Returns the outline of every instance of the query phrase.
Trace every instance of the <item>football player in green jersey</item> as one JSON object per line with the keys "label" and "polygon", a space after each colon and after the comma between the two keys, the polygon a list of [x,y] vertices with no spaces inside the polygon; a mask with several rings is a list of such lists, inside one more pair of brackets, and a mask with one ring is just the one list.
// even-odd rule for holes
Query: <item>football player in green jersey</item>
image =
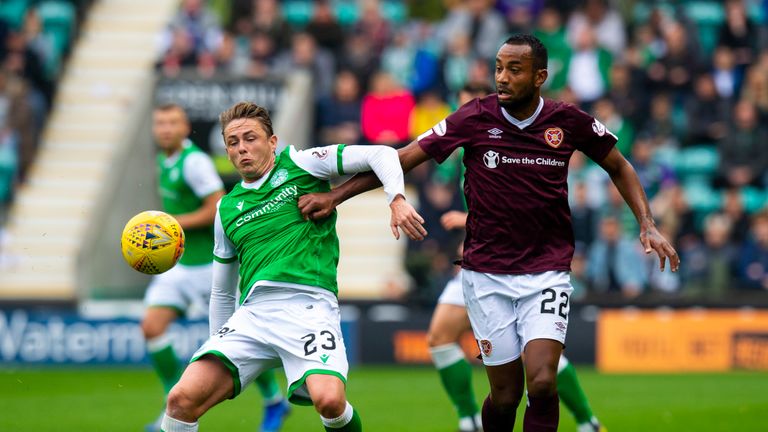
{"label": "football player in green jersey", "polygon": [[[192,143],[188,138],[190,127],[186,114],[182,107],[174,104],[165,104],[153,110],[153,134],[160,151],[157,157],[158,181],[163,210],[173,215],[185,231],[185,251],[178,264],[167,272],[154,277],[145,294],[146,311],[141,324],[152,365],[163,383],[166,395],[181,376],[182,366],[174,351],[171,340],[166,331],[171,323],[194,307],[202,311],[208,311],[212,273],[213,247],[213,225],[217,203],[224,194],[224,188],[209,156]],[[270,370],[256,380],[265,402],[265,412],[261,428],[262,432],[273,432],[278,431],[288,410],[287,402]],[[162,416],[146,427],[147,431],[160,431]]]}
{"label": "football player in green jersey", "polygon": [[[252,103],[241,102],[222,113],[220,119],[227,156],[242,177],[242,181],[220,200],[214,226],[215,238],[210,322],[212,335],[197,352],[170,394],[162,428],[166,432],[198,431],[198,419],[209,409],[223,400],[237,396],[240,390],[264,370],[283,365],[288,381],[288,398],[293,404],[314,405],[327,431],[362,431],[360,415],[347,401],[345,388],[348,368],[337,299],[337,271],[339,244],[335,229],[336,213],[322,220],[305,220],[298,208],[298,197],[307,193],[330,191],[330,179],[348,173],[373,171],[383,185],[391,211],[391,229],[396,239],[400,228],[414,240],[421,240],[426,233],[421,226],[423,220],[404,197],[403,173],[395,149],[384,146],[355,146],[335,145],[302,151],[289,147],[276,154],[277,142],[269,115],[265,109]],[[239,274],[239,298],[235,293]]]}

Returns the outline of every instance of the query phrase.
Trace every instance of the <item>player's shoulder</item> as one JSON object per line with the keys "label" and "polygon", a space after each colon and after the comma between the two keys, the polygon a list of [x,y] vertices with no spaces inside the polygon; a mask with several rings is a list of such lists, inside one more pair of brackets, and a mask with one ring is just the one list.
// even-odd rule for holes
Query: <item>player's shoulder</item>
{"label": "player's shoulder", "polygon": [[576,119],[591,118],[591,116],[576,105],[570,102],[560,101],[549,99],[544,99],[544,105],[541,112],[551,115],[556,115],[572,119]]}

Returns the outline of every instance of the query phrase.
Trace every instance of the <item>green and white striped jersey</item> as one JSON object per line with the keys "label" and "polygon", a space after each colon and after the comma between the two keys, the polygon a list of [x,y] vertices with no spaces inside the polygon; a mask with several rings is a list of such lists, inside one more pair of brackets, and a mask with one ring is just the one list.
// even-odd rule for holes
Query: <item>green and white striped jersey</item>
{"label": "green and white striped jersey", "polygon": [[[189,213],[198,210],[202,205],[204,198],[213,193],[223,189],[223,184],[214,167],[210,157],[190,141],[186,139],[180,150],[169,157],[161,151],[157,157],[159,192],[161,199],[163,210],[168,213],[174,215]],[[185,230],[185,250],[179,262],[183,265],[197,265],[210,264],[212,260],[213,243],[213,226]]]}

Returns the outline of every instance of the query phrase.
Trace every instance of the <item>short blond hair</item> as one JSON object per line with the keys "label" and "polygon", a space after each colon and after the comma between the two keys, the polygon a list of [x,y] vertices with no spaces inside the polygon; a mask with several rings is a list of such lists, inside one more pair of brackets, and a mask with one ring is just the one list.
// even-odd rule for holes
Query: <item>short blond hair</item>
{"label": "short blond hair", "polygon": [[262,126],[268,136],[274,135],[271,118],[267,109],[265,108],[250,102],[239,102],[220,114],[219,119],[221,126],[222,137],[228,124],[234,120],[241,119],[253,119],[258,121]]}

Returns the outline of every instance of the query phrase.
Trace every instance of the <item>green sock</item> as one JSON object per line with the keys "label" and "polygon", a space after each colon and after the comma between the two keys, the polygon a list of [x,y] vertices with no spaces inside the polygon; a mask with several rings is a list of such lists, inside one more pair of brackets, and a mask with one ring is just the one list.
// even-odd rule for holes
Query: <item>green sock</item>
{"label": "green sock", "polygon": [[444,388],[457,410],[459,417],[470,417],[478,413],[478,406],[476,402],[472,384],[472,372],[470,364],[463,358],[443,368],[438,369],[442,384]]}
{"label": "green sock", "polygon": [[565,367],[557,373],[557,389],[560,400],[572,414],[578,424],[586,423],[592,420],[593,413],[590,407],[586,396],[578,380],[575,369],[569,362]]}
{"label": "green sock", "polygon": [[271,369],[265,371],[256,378],[255,382],[263,398],[266,405],[270,405],[280,401],[283,397],[279,387],[273,370]]}
{"label": "green sock", "polygon": [[331,427],[326,425],[324,425],[326,432],[362,432],[362,423],[359,415],[357,410],[353,408],[353,412],[352,417],[349,422],[342,426],[338,428]]}
{"label": "green sock", "polygon": [[168,394],[173,386],[178,382],[181,374],[182,368],[169,339],[164,335],[149,340],[147,345],[149,357],[153,366],[163,385],[165,393]]}

